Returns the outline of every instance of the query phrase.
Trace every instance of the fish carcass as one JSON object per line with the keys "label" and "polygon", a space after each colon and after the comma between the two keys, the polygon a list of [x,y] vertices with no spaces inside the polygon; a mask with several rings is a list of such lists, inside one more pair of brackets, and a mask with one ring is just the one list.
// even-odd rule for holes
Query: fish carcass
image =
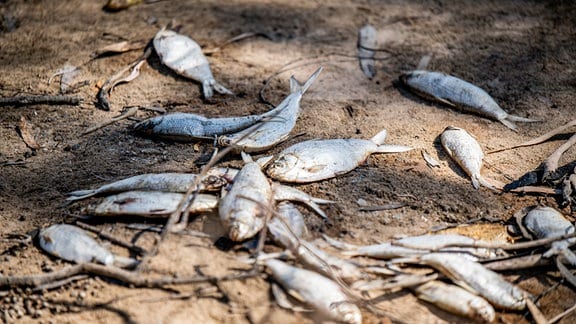
{"label": "fish carcass", "polygon": [[486,91],[468,82],[458,78],[439,72],[420,70],[416,70],[400,75],[400,81],[410,89],[417,94],[428,99],[435,100],[439,102],[490,118],[500,122],[512,130],[516,130],[516,125],[512,122],[537,122],[537,120],[530,119],[508,114],[496,102]]}
{"label": "fish carcass", "polygon": [[232,92],[215,80],[212,73],[207,59],[202,52],[201,48],[195,41],[188,37],[163,28],[155,36],[153,40],[154,47],[162,63],[180,75],[199,82],[202,84],[203,94],[206,99],[211,98],[214,90],[222,94],[233,94]]}
{"label": "fish carcass", "polygon": [[451,158],[465,171],[467,175],[471,177],[472,184],[475,189],[478,189],[480,185],[484,186],[492,190],[498,191],[496,187],[481,176],[480,172],[483,162],[484,154],[480,145],[473,136],[468,133],[464,129],[448,125],[441,135],[441,144]]}
{"label": "fish carcass", "polygon": [[266,171],[271,178],[284,182],[305,183],[328,179],[351,171],[368,158],[373,153],[392,153],[409,151],[410,147],[398,145],[385,145],[384,141],[387,135],[386,130],[382,130],[370,140],[358,139],[332,139],[303,141],[287,148],[280,152],[273,161],[267,164]]}
{"label": "fish carcass", "polygon": [[309,78],[304,84],[299,83],[293,76],[290,79],[290,94],[274,109],[261,115],[267,119],[253,126],[232,134],[221,136],[218,140],[219,144],[225,146],[232,146],[239,150],[246,152],[259,152],[264,151],[287,139],[290,133],[294,127],[300,113],[300,101],[302,97],[318,76],[322,70],[320,66]]}

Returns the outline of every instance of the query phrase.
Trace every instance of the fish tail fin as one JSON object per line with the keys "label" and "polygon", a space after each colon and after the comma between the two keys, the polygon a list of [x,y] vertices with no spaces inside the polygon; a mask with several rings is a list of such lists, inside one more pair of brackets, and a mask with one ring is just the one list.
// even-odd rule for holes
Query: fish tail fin
{"label": "fish tail fin", "polygon": [[234,93],[230,90],[228,89],[220,83],[216,81],[214,81],[212,85],[213,89],[217,92],[221,94],[230,95],[234,95]]}
{"label": "fish tail fin", "polygon": [[531,119],[523,117],[522,117],[515,115],[509,115],[505,118],[509,120],[509,121],[520,122],[525,122],[529,123],[534,122],[540,122],[540,120]]}
{"label": "fish tail fin", "polygon": [[121,268],[128,268],[130,269],[135,267],[141,262],[137,260],[132,258],[120,256],[114,256],[113,260],[113,264]]}
{"label": "fish tail fin", "polygon": [[291,76],[290,81],[290,92],[293,93],[299,92],[300,94],[304,94],[312,84],[321,72],[323,69],[323,67],[320,67],[312,74],[304,84],[302,84],[297,80],[296,80],[294,76]]}
{"label": "fish tail fin", "polygon": [[512,130],[516,132],[517,132],[517,127],[513,122],[506,119],[500,119],[499,121],[507,127]]}
{"label": "fish tail fin", "polygon": [[413,149],[412,147],[401,145],[395,145],[385,144],[383,145],[379,145],[374,153],[399,153],[409,151]]}
{"label": "fish tail fin", "polygon": [[214,80],[204,80],[202,83],[202,89],[204,98],[207,99],[211,98],[213,95],[213,90],[212,85]]}
{"label": "fish tail fin", "polygon": [[379,132],[373,137],[372,136],[371,141],[378,145],[380,145],[384,144],[384,142],[387,136],[387,132],[386,129],[384,129]]}
{"label": "fish tail fin", "polygon": [[65,200],[70,201],[75,201],[85,199],[96,195],[96,190],[77,190],[79,191],[74,191],[67,194],[71,197],[69,197]]}

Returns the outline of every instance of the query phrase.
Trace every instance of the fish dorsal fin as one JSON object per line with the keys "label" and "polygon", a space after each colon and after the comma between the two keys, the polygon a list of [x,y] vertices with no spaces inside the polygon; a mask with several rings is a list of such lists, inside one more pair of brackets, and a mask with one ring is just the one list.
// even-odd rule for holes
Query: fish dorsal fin
{"label": "fish dorsal fin", "polygon": [[251,156],[243,151],[241,152],[241,156],[243,160],[245,163],[249,163],[254,162]]}
{"label": "fish dorsal fin", "polygon": [[387,136],[387,132],[386,129],[384,129],[379,132],[373,137],[371,139],[372,142],[378,145],[380,145],[384,144],[384,142]]}

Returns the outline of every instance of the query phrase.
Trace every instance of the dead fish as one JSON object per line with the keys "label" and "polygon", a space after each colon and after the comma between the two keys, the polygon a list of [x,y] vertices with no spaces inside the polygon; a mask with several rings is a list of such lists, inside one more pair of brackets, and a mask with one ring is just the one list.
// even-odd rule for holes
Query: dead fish
{"label": "dead fish", "polygon": [[537,122],[537,120],[530,119],[508,114],[495,101],[489,94],[480,88],[470,83],[455,77],[440,72],[436,72],[420,70],[416,70],[404,74],[400,76],[400,81],[417,94],[428,99],[435,100],[439,102],[490,118],[500,122],[512,130],[516,130],[516,125],[512,122]]}
{"label": "dead fish", "polygon": [[234,241],[242,241],[252,237],[264,227],[265,221],[269,212],[267,208],[271,205],[273,194],[272,188],[270,182],[261,170],[259,165],[248,155],[242,152],[242,157],[245,163],[244,167],[239,171],[234,179],[234,182],[229,192],[221,198],[219,205],[219,214],[224,227],[228,229],[228,236]]}
{"label": "dead fish", "polygon": [[[555,208],[539,206],[530,210],[525,216],[520,219],[522,227],[527,230],[532,239],[540,239],[557,237],[574,233],[576,230],[575,226],[558,211]],[[572,263],[576,266],[576,257],[573,252],[568,249],[576,241],[576,237],[570,239],[562,240],[553,242],[550,249],[542,256],[546,257],[550,257],[554,255],[563,255]]]}
{"label": "dead fish", "polygon": [[358,49],[359,61],[361,69],[366,76],[370,79],[374,77],[376,73],[374,57],[375,53],[374,49],[376,48],[376,30],[373,26],[369,25],[365,25],[359,30],[358,39]]}
{"label": "dead fish", "polygon": [[419,261],[436,269],[444,274],[457,284],[470,291],[475,292],[487,300],[493,305],[501,309],[516,310],[523,310],[526,306],[526,298],[528,298],[528,294],[516,286],[503,279],[500,275],[486,268],[479,263],[470,260],[459,255],[455,255],[447,253],[431,253],[418,257]]}
{"label": "dead fish", "polygon": [[[113,182],[94,189],[73,191],[69,193],[68,201],[74,201],[100,195],[130,191],[144,191],[187,192],[188,188],[197,180],[198,174],[178,173],[161,173],[159,174],[144,174],[131,177]],[[235,176],[238,170],[230,168],[211,168],[202,178],[199,183],[198,191],[215,191],[228,184]]]}
{"label": "dead fish", "polygon": [[277,210],[277,214],[271,218],[267,225],[267,227],[274,241],[285,248],[289,248],[290,246],[297,245],[297,238],[303,237],[307,232],[306,226],[304,221],[304,217],[301,212],[297,209],[295,205],[286,201],[278,203]]}
{"label": "dead fish", "polygon": [[139,122],[132,127],[134,131],[141,133],[179,141],[193,141],[199,139],[215,138],[215,137],[240,131],[255,124],[256,123],[265,119],[263,115],[253,115],[241,117],[211,118],[207,118],[201,115],[189,113],[173,113],[155,117]]}
{"label": "dead fish", "polygon": [[283,150],[276,157],[266,168],[267,174],[274,179],[285,182],[306,183],[332,178],[351,171],[368,158],[369,155],[376,153],[392,153],[409,151],[411,147],[396,145],[387,145],[383,144],[387,134],[383,129],[370,140],[356,139],[341,139],[311,140],[298,143]]}
{"label": "dead fish", "polygon": [[441,141],[442,145],[452,159],[465,171],[467,175],[471,177],[473,188],[478,189],[480,185],[484,186],[495,191],[499,190],[481,176],[480,171],[482,166],[484,154],[481,147],[474,137],[463,129],[452,126],[448,126],[441,135]]}
{"label": "dead fish", "polygon": [[353,303],[349,299],[337,283],[317,273],[291,266],[281,261],[273,259],[269,259],[264,262],[270,270],[274,279],[278,282],[294,297],[314,308],[318,312],[329,320],[347,323],[362,323],[362,317],[359,308]]}
{"label": "dead fish", "polygon": [[252,237],[264,227],[266,217],[274,201],[280,201],[284,200],[297,201],[305,204],[322,216],[326,218],[325,214],[317,204],[320,203],[333,203],[330,201],[312,197],[298,189],[277,184],[272,184],[264,174],[260,168],[258,162],[254,162],[248,154],[241,152],[242,156],[246,164],[235,177],[230,191],[224,195],[220,202],[219,211],[220,217],[224,226],[229,229],[229,235],[232,240],[237,241],[242,241]]}
{"label": "dead fish", "polygon": [[101,245],[83,230],[75,226],[66,224],[56,224],[47,228],[41,229],[39,235],[39,245],[43,250],[52,255],[71,262],[80,263],[97,262],[106,265],[111,265],[116,264],[119,266],[126,267],[134,265],[138,262],[134,259],[116,256]]}
{"label": "dead fish", "polygon": [[[184,197],[184,194],[170,192],[148,191],[127,191],[119,194],[105,197],[103,201],[94,207],[88,209],[89,213],[96,216],[112,216],[129,215],[149,217],[165,217],[174,212]],[[215,195],[201,194],[197,194],[192,204],[189,208],[189,213],[195,213],[210,212],[215,210],[218,204],[218,199]]]}
{"label": "dead fish", "polygon": [[322,67],[319,67],[309,78],[304,84],[299,83],[293,76],[290,79],[290,94],[274,109],[261,116],[271,119],[261,124],[257,124],[253,126],[232,134],[223,136],[218,139],[218,143],[223,146],[233,146],[245,152],[259,152],[264,151],[287,139],[295,125],[300,112],[300,101],[303,95],[308,89],[322,71]]}
{"label": "dead fish", "polygon": [[154,47],[163,64],[170,68],[178,74],[202,83],[203,94],[206,99],[211,98],[214,90],[222,94],[234,94],[215,80],[212,73],[207,59],[202,52],[201,48],[195,41],[188,37],[163,28],[155,36],[153,41]]}
{"label": "dead fish", "polygon": [[486,322],[490,323],[494,321],[495,317],[495,311],[491,304],[483,298],[466,290],[454,285],[447,284],[441,281],[433,280],[412,289],[418,298],[434,305],[451,313],[478,321]]}

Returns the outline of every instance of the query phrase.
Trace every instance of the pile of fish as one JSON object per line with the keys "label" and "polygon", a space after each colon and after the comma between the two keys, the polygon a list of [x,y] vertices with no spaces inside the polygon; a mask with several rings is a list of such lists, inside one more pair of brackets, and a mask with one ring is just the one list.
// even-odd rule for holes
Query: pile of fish
{"label": "pile of fish", "polygon": [[[301,113],[300,100],[322,72],[321,66],[303,84],[291,76],[289,94],[276,108],[258,115],[211,118],[196,114],[171,113],[138,122],[131,127],[136,133],[181,141],[208,140],[220,146],[230,146],[241,155],[244,164],[241,169],[214,167],[200,174],[177,173],[143,174],[119,180],[94,189],[69,192],[69,202],[87,199],[100,201],[87,207],[86,212],[96,217],[127,215],[150,217],[166,217],[176,211],[180,203],[187,199],[186,193],[195,192],[194,199],[187,209],[191,213],[211,213],[217,215],[231,240],[238,242],[255,239],[264,229],[272,241],[282,249],[281,253],[257,256],[256,260],[283,289],[272,287],[280,306],[297,310],[311,308],[327,320],[348,323],[362,323],[361,307],[366,307],[366,294],[397,289],[407,289],[420,299],[452,313],[478,321],[494,322],[497,310],[524,311],[532,296],[485,266],[486,262],[512,256],[503,249],[482,247],[490,244],[464,236],[452,234],[432,234],[396,239],[376,245],[356,246],[325,237],[325,241],[312,240],[306,228],[303,214],[292,202],[301,203],[322,217],[328,217],[319,205],[334,202],[311,196],[300,190],[282,183],[307,183],[334,178],[358,168],[371,154],[407,152],[411,147],[384,143],[388,132],[382,129],[369,139],[315,139],[299,142],[271,156],[264,156],[254,160],[248,153],[264,152],[287,140]],[[400,75],[400,82],[420,96],[493,119],[516,131],[515,122],[531,122],[535,120],[508,114],[483,90],[463,80],[439,72],[417,70]],[[162,63],[178,74],[201,83],[204,98],[211,98],[215,92],[227,95],[234,94],[215,79],[199,45],[187,36],[162,28],[153,39],[153,45]],[[96,262],[111,266],[133,267],[139,260],[116,256],[99,244],[84,231],[71,225],[57,224],[41,230],[39,235],[40,247],[52,255],[75,263]],[[442,146],[471,179],[474,189],[483,186],[495,191],[502,191],[503,185],[481,175],[484,154],[481,146],[471,134],[459,127],[447,126],[440,136]],[[574,233],[574,226],[557,211],[548,207],[535,207],[522,212],[517,222],[526,239],[552,238]],[[373,55],[375,30],[368,26],[360,31],[359,47],[361,68],[370,79],[375,73]],[[576,257],[571,249],[576,239],[555,241],[543,254],[544,258],[556,258],[559,267],[576,266]],[[286,295],[306,304],[302,307],[293,305]]]}

